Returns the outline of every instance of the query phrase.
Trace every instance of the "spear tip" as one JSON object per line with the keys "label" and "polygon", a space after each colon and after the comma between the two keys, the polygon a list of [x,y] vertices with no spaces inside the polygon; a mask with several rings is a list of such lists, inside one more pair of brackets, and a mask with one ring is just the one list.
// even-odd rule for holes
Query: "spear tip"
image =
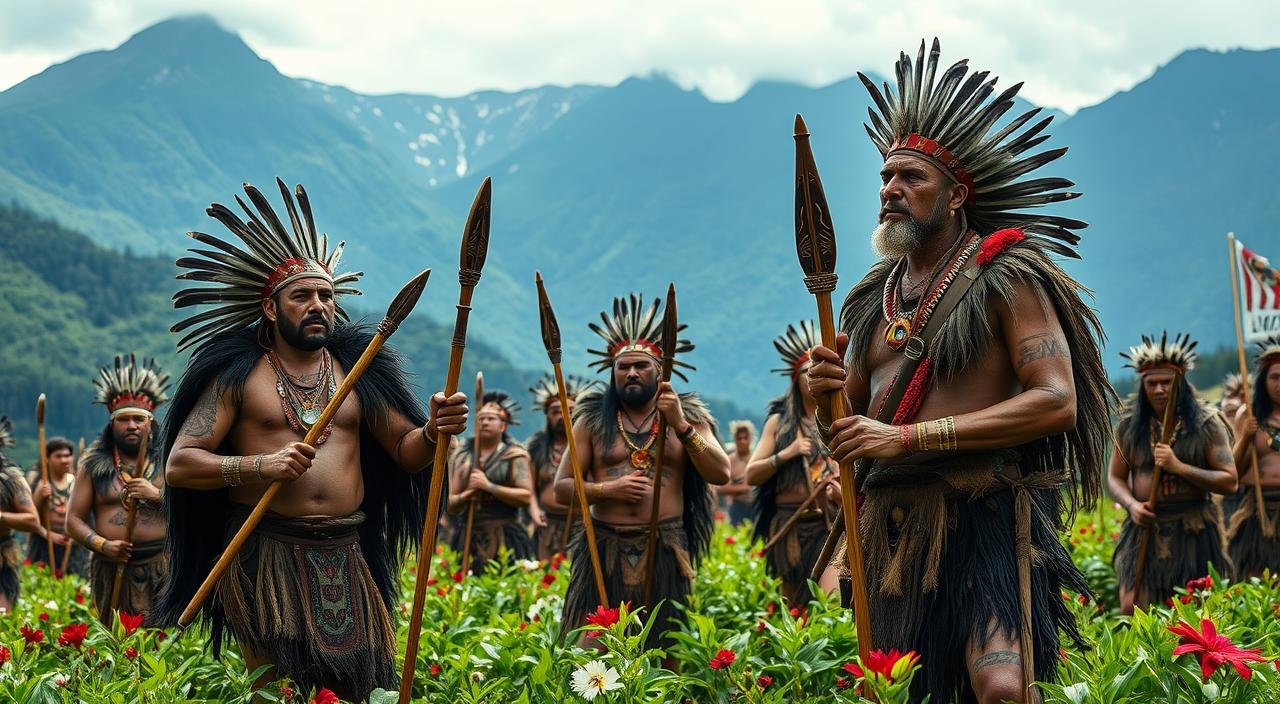
{"label": "spear tip", "polygon": [[795,117],[794,126],[794,137],[808,136],[810,135],[805,122],[801,114],[797,113]]}
{"label": "spear tip", "polygon": [[389,305],[385,318],[378,326],[378,331],[386,337],[391,335],[407,317],[419,301],[431,272],[431,269],[426,269],[405,284]]}
{"label": "spear tip", "polygon": [[42,392],[38,398],[36,407],[37,423],[42,425],[45,421],[46,395]]}

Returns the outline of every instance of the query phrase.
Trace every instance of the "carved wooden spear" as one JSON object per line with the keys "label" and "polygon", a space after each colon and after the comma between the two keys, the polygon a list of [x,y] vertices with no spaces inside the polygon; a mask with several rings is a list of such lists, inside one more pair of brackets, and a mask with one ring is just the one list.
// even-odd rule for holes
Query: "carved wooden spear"
{"label": "carved wooden spear", "polygon": [[[474,401],[475,411],[473,431],[473,468],[482,470],[483,466],[480,457],[479,416],[484,390],[483,372],[477,372]],[[473,527],[477,501],[473,498],[468,503],[465,526],[462,559],[460,569],[462,577],[465,579],[471,568],[471,542],[473,534]]]}
{"label": "carved wooden spear", "polygon": [[[561,336],[557,321],[539,271],[534,273],[538,296],[542,338],[554,371],[567,441],[567,450],[573,475],[575,490],[582,517],[600,605],[607,607],[609,603],[592,520],[586,495],[584,480],[578,459],[566,387],[561,366]],[[574,503],[570,501],[567,524],[572,524]],[[570,629],[582,624],[565,624]]]}
{"label": "carved wooden spear", "polygon": [[[837,346],[831,294],[839,280],[835,272],[836,244],[833,224],[809,141],[809,132],[801,116],[797,113],[794,125],[794,137],[796,145],[795,220],[797,252],[805,277],[806,288],[815,295],[823,346],[834,351]],[[857,491],[854,468],[851,463],[843,462],[839,468],[848,562],[852,583],[856,630],[860,657],[865,663],[871,648],[869,601],[865,576],[857,508]],[[846,416],[843,394],[836,390],[826,400],[831,423]]]}
{"label": "carved wooden spear", "polygon": [[50,498],[43,511],[41,518],[41,523],[46,524],[46,533],[48,564],[51,575],[57,576],[57,567],[54,550],[52,524],[52,520],[48,517],[48,513],[51,509],[53,500],[52,487],[50,483],[46,445],[45,417],[46,413],[46,396],[42,392],[38,397],[36,409],[41,477],[42,483],[50,488]]}
{"label": "carved wooden spear", "polygon": [[[392,335],[418,302],[430,274],[429,268],[417,275],[405,285],[392,301],[383,320],[377,325],[375,334],[364,351],[346,375],[303,440],[305,444],[314,445],[366,369],[388,338]],[[256,527],[283,485],[281,481],[272,481],[226,548],[179,618],[179,626],[184,628],[193,621],[200,608],[212,592],[218,580],[238,554],[244,543]]]}
{"label": "carved wooden spear", "polygon": [[[667,433],[667,423],[662,414],[658,412],[658,428],[654,456],[654,471],[652,501],[646,552],[646,564],[644,588],[644,604],[651,612],[654,607],[652,600],[653,582],[655,572],[658,540],[658,526],[660,517],[662,486],[661,482]],[[670,382],[673,367],[678,329],[675,285],[669,283],[662,326],[662,340],[661,383]],[[691,466],[685,471],[695,471]]]}
{"label": "carved wooden spear", "polygon": [[[108,608],[102,616],[104,625],[110,628],[112,624],[112,614],[118,610],[124,575],[127,564],[127,559],[117,563],[113,579],[111,595]],[[135,469],[139,476],[145,477],[145,471],[150,431],[150,419],[142,431],[138,454],[138,460]],[[138,499],[128,500],[125,536],[125,542],[132,544],[134,537],[138,515]],[[123,478],[127,483],[132,477],[127,473],[123,473]],[[66,550],[69,552],[70,544]]]}
{"label": "carved wooden spear", "polygon": [[[79,463],[83,456],[85,449],[85,441],[83,435],[79,439],[77,454],[74,459],[72,473],[72,481],[78,473]],[[64,547],[64,552],[60,567],[62,574],[66,576],[69,563],[69,557],[74,547],[70,542]],[[65,516],[64,518],[64,536],[65,534]]]}
{"label": "carved wooden spear", "polygon": [[[1168,445],[1173,442],[1177,423],[1176,408],[1183,377],[1183,372],[1176,372],[1170,389],[1167,403],[1163,413],[1161,431],[1161,443]],[[1152,529],[1144,528],[1137,555],[1133,594],[1135,604],[1140,597],[1143,582],[1146,560]],[[1154,513],[1159,495],[1161,478],[1163,467],[1158,463],[1153,467],[1151,489],[1145,506]]]}
{"label": "carved wooden spear", "polygon": [[[488,248],[491,216],[492,180],[486,176],[473,202],[463,233],[458,276],[460,287],[451,353],[444,393],[447,398],[456,392],[460,375],[473,290],[480,279]],[[441,433],[438,437],[428,497],[428,505],[416,570],[414,600],[408,633],[399,694],[399,704],[407,704],[411,695],[412,681],[421,631],[421,622],[426,588],[436,544],[444,478],[447,473],[448,437]]]}

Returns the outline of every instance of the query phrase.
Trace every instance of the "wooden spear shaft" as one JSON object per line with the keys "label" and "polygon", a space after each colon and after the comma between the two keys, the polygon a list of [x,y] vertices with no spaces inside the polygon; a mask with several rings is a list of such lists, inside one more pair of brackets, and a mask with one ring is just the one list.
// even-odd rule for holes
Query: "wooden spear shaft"
{"label": "wooden spear shaft", "polygon": [[[392,335],[417,302],[431,272],[427,269],[407,283],[393,301],[387,315],[379,324],[371,341],[331,397],[317,420],[308,431],[303,442],[313,446],[388,338]],[[272,481],[232,539],[179,618],[179,627],[184,628],[193,621],[201,607],[211,594],[219,579],[239,553],[249,536],[259,523],[275,497],[285,484],[279,481]]]}
{"label": "wooden spear shaft", "polygon": [[[488,249],[492,185],[491,178],[485,178],[474,200],[463,232],[459,273],[460,291],[444,394],[448,398],[457,391],[466,342],[466,334],[474,289],[480,278]],[[399,692],[399,704],[409,704],[422,625],[422,615],[432,560],[435,550],[447,462],[449,438],[443,433],[438,433],[436,450],[429,488],[427,511],[424,522],[415,575],[414,601],[411,612]]]}
{"label": "wooden spear shaft", "polygon": [[[1243,405],[1247,413],[1252,414],[1249,378],[1244,342],[1239,288],[1240,288],[1234,233],[1228,233],[1229,259],[1232,278],[1233,302],[1237,349],[1243,392]],[[1250,465],[1256,514],[1264,536],[1274,538],[1276,527],[1270,523],[1265,507],[1258,466],[1257,447],[1252,438],[1250,444]]]}
{"label": "wooden spear shaft", "polygon": [[[653,582],[656,568],[662,491],[662,477],[668,426],[665,418],[659,411],[657,433],[653,461],[653,482],[652,501],[646,550],[646,564],[643,596],[646,608],[651,611],[655,606],[652,599],[653,593]],[[669,383],[672,372],[677,331],[675,289],[673,283],[668,290],[662,328],[663,334],[662,344],[663,350],[661,373],[661,383]],[[697,471],[691,465],[684,471]]]}
{"label": "wooden spear shaft", "polygon": [[[103,622],[109,629],[112,625],[112,614],[118,610],[124,575],[127,565],[127,559],[118,562],[115,569],[110,600],[107,612],[103,615]],[[138,499],[128,500],[128,505],[126,519],[125,542],[132,545],[138,516]],[[139,446],[137,462],[135,466],[139,476],[146,477],[145,469],[147,460],[148,443],[150,433],[149,428],[144,428]],[[123,473],[124,482],[130,481],[132,477],[127,473]],[[147,425],[151,425],[149,419]]]}
{"label": "wooden spear shaft", "polygon": [[[480,458],[479,417],[484,391],[483,373],[477,371],[474,401],[475,407],[472,468],[479,470],[484,469]],[[473,533],[474,518],[478,501],[473,497],[468,503],[465,526],[462,558],[460,570],[464,579],[471,570],[471,544]]]}
{"label": "wooden spear shaft", "polygon": [[54,550],[52,524],[52,520],[48,513],[52,508],[53,497],[49,474],[46,444],[45,418],[46,412],[46,397],[43,393],[38,396],[36,412],[38,428],[38,436],[41,476],[42,483],[50,488],[50,498],[44,509],[44,515],[41,522],[45,524],[46,534],[48,565],[51,575],[57,576],[57,567]]}
{"label": "wooden spear shaft", "polygon": [[[1162,418],[1161,443],[1167,445],[1172,442],[1176,423],[1176,408],[1183,376],[1182,372],[1176,372],[1173,380]],[[1136,603],[1142,592],[1146,560],[1152,529],[1148,527],[1143,530],[1136,562],[1136,568],[1134,586],[1134,599]],[[1153,467],[1151,489],[1145,507],[1154,512],[1159,495],[1163,466],[1158,463]]]}
{"label": "wooden spear shaft", "polygon": [[[79,463],[83,457],[85,449],[85,441],[83,436],[79,437],[78,450],[73,464],[72,481],[74,482],[75,478],[78,474]],[[75,545],[69,541],[65,546],[60,568],[63,575],[67,574],[70,555],[75,548]],[[64,536],[66,531],[65,524],[65,515],[64,518]]]}

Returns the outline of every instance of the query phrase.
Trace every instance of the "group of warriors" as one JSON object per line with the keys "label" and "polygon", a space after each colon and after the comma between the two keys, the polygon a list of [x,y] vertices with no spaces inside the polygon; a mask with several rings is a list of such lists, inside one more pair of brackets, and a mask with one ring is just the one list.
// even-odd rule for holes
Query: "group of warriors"
{"label": "group of warriors", "polygon": [[[70,446],[51,441],[48,455],[61,469],[33,494],[19,473],[6,468],[0,497],[1,599],[16,600],[14,530],[31,532],[34,555],[53,531],[57,549],[87,549],[94,602],[104,613],[117,564],[127,565],[119,609],[143,613],[152,625],[176,624],[231,537],[272,485],[279,493],[199,610],[215,652],[232,636],[252,669],[359,700],[376,687],[396,688],[394,616],[403,559],[418,548],[423,521],[441,521],[472,574],[501,559],[572,558],[561,627],[574,630],[598,605],[630,604],[658,610],[649,645],[672,645],[663,635],[689,594],[712,533],[717,497],[729,521],[749,520],[787,600],[803,606],[812,584],[849,602],[865,593],[873,648],[918,652],[923,663],[911,696],[932,701],[1033,701],[1035,681],[1054,682],[1061,642],[1087,649],[1062,593],[1091,591],[1060,540],[1070,517],[1099,500],[1105,471],[1112,497],[1129,512],[1114,558],[1125,610],[1163,598],[1213,564],[1242,577],[1280,566],[1280,339],[1262,347],[1247,403],[1225,413],[1199,402],[1186,377],[1194,362],[1194,343],[1182,336],[1146,339],[1126,355],[1141,382],[1123,407],[1106,378],[1098,318],[1054,256],[1076,257],[1083,222],[1036,209],[1080,196],[1063,177],[1021,178],[1063,155],[1065,147],[1031,154],[1051,120],[1032,110],[1002,124],[1021,83],[992,97],[996,80],[960,61],[943,70],[938,41],[897,62],[897,91],[862,77],[874,104],[866,130],[882,156],[879,218],[870,239],[880,258],[844,298],[833,347],[805,320],[776,339],[785,389],[770,405],[758,440],[750,422],[734,421],[726,446],[704,401],[683,387],[691,344],[660,323],[659,301],[624,295],[590,327],[604,342],[591,365],[604,379],[571,378],[566,409],[550,379],[531,389],[544,423],[524,445],[512,438],[519,408],[505,392],[433,394],[421,403],[390,346],[376,355],[323,429],[313,428],[377,330],[349,320],[339,301],[352,293],[359,274],[339,272],[341,250],[317,233],[306,191],[278,183],[288,216],[283,222],[260,191],[246,184],[248,222],[218,203],[207,211],[241,243],[201,233],[178,278],[198,283],[175,294],[175,307],[204,309],[173,327],[191,360],[169,401],[166,376],[132,358],[104,371],[98,388],[111,420],[80,462],[78,481],[67,480]],[[862,570],[851,569],[843,509],[858,506]],[[429,481],[437,471],[449,474],[446,512],[427,516]],[[585,496],[595,539],[585,540],[579,496]],[[437,442],[450,442],[448,467],[435,467]],[[463,438],[471,402],[478,406],[472,438]],[[843,473],[852,473],[858,496],[843,496]],[[828,213],[807,213],[832,237]],[[592,541],[603,576],[593,580]],[[163,427],[152,415],[170,401]],[[576,446],[580,485],[567,446]]]}

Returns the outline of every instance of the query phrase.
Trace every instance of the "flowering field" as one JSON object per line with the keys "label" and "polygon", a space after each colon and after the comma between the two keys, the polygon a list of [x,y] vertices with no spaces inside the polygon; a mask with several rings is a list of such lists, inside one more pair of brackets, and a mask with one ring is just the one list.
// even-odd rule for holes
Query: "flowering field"
{"label": "flowering field", "polygon": [[[747,545],[747,532],[720,527],[672,649],[667,653],[642,650],[643,613],[602,610],[582,625],[609,647],[605,653],[581,650],[557,620],[568,573],[568,563],[522,563],[495,574],[456,581],[456,560],[446,553],[436,556],[414,691],[414,700],[433,702],[739,702],[743,704],[790,702],[863,702],[859,691],[874,690],[880,702],[902,702],[912,673],[923,665],[913,654],[874,653],[867,663],[857,663],[852,618],[833,601],[821,599],[798,611],[780,608],[775,584],[765,577],[757,546]],[[1109,566],[1119,515],[1107,515],[1100,526],[1094,513],[1080,518],[1066,541],[1103,599],[1090,603],[1068,593],[1094,649],[1086,653],[1064,650],[1059,666],[1061,684],[1043,686],[1046,701],[1055,703],[1180,702],[1280,702],[1280,678],[1273,660],[1280,656],[1280,586],[1274,579],[1234,585],[1215,574],[1196,581],[1168,605],[1130,619],[1114,615],[1114,575]],[[126,616],[108,629],[98,623],[86,602],[86,584],[73,579],[55,581],[34,567],[23,570],[23,596],[16,611],[0,620],[0,702],[247,702],[252,677],[235,651],[216,661],[205,652],[198,632],[175,638]],[[334,702],[328,692],[299,692],[283,681],[262,693],[267,701]],[[404,612],[411,598],[411,575],[405,573]],[[395,702],[394,693],[377,692],[372,702]]]}

